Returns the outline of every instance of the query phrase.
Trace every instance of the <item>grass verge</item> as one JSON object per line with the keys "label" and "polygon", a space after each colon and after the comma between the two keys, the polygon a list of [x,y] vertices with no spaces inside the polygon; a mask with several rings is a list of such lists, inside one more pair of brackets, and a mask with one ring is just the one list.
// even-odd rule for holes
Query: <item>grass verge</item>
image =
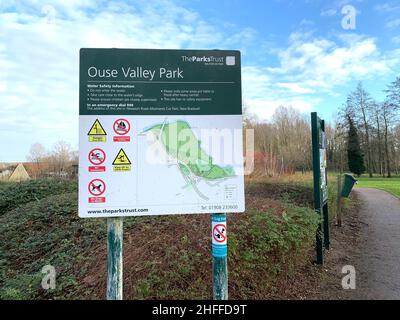
{"label": "grass verge", "polygon": [[399,198],[400,198],[400,177],[385,178],[381,177],[375,177],[371,178],[364,176],[357,178],[358,182],[356,186],[357,187],[374,188],[383,190],[388,192]]}

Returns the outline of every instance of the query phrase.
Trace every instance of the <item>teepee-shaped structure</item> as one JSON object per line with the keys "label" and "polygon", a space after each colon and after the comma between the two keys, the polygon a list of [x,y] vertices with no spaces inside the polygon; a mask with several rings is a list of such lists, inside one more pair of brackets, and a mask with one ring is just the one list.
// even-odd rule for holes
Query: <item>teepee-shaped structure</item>
{"label": "teepee-shaped structure", "polygon": [[31,179],[28,173],[22,163],[19,163],[9,178],[9,181],[23,181]]}

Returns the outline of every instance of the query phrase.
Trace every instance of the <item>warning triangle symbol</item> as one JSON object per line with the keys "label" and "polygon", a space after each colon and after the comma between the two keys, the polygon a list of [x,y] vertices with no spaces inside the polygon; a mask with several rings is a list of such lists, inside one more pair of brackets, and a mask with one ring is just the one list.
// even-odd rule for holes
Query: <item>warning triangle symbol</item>
{"label": "warning triangle symbol", "polygon": [[121,148],[117,155],[112,164],[115,165],[130,165],[131,163],[129,159],[123,149]]}
{"label": "warning triangle symbol", "polygon": [[103,127],[98,119],[97,118],[91,127],[88,133],[88,135],[106,135],[106,133]]}

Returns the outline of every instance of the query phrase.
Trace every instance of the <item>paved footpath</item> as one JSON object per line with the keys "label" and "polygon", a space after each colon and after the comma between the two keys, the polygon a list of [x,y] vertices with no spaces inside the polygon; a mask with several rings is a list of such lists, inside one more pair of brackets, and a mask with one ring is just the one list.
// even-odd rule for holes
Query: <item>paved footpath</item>
{"label": "paved footpath", "polygon": [[358,253],[354,260],[354,264],[356,271],[356,290],[354,290],[354,298],[359,299],[400,299],[400,200],[387,192],[375,189],[363,188],[357,188],[353,191],[357,193],[361,203],[361,209],[359,213],[361,224],[361,245]]}

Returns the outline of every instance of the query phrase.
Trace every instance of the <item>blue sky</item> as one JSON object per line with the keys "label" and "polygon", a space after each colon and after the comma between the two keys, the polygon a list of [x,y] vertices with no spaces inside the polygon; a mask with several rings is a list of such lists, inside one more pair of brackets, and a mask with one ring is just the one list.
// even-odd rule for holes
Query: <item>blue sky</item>
{"label": "blue sky", "polygon": [[[382,90],[400,74],[400,1],[285,0],[256,1],[228,0],[200,0],[104,1],[84,0],[56,1],[22,0],[18,1],[0,0],[0,162],[24,161],[32,143],[39,142],[50,150],[56,141],[63,140],[78,148],[78,55],[80,47],[163,48],[217,49],[241,49],[242,55],[243,104],[261,119],[268,120],[279,105],[291,106],[306,114],[317,110],[325,119],[332,119],[348,93],[361,80],[376,99],[383,100]],[[342,29],[342,7],[351,5],[357,10],[355,30]]]}

